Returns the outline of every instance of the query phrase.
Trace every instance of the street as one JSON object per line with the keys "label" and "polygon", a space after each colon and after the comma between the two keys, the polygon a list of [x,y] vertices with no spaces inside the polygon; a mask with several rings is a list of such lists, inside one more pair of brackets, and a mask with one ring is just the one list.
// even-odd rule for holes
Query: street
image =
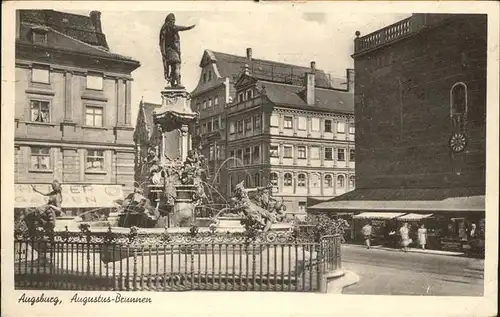
{"label": "street", "polygon": [[343,245],[342,250],[343,268],[357,274],[360,279],[358,283],[347,287],[343,290],[342,294],[385,295],[420,295],[443,296],[483,296],[484,260],[454,256],[414,253],[397,251],[391,251],[373,248],[369,250],[361,246],[355,245]]}

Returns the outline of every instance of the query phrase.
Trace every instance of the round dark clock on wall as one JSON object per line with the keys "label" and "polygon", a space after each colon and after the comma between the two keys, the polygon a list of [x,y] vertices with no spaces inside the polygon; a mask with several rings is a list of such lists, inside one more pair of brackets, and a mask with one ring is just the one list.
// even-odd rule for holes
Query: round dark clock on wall
{"label": "round dark clock on wall", "polygon": [[467,138],[465,134],[457,132],[458,133],[453,133],[449,141],[449,145],[452,151],[457,153],[463,151],[465,148],[467,144]]}

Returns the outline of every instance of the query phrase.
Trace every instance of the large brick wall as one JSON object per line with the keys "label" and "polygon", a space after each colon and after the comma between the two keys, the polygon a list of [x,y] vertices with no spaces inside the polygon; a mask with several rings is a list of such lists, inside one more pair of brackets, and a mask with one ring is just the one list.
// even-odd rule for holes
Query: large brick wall
{"label": "large brick wall", "polygon": [[[420,32],[405,39],[360,55],[354,55],[356,75],[355,89],[356,147],[356,178],[357,188],[440,187],[485,187],[485,128],[486,106],[486,39],[487,23],[485,15],[457,15],[444,23]],[[465,152],[454,153],[450,150],[449,141],[452,131],[450,116],[450,90],[456,82],[464,82],[468,88],[468,120],[466,127],[469,142]]]}

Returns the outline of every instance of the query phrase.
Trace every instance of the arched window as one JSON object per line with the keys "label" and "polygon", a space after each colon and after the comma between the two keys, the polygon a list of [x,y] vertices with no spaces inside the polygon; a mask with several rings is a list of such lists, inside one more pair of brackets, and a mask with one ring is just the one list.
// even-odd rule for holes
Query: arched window
{"label": "arched window", "polygon": [[337,188],[344,188],[345,186],[345,177],[342,175],[338,175],[337,178]]}
{"label": "arched window", "polygon": [[450,92],[450,116],[453,126],[458,129],[463,129],[466,122],[468,108],[467,110],[467,87],[463,82],[458,82],[453,85]]}
{"label": "arched window", "polygon": [[298,174],[298,181],[297,186],[300,187],[305,187],[306,185],[306,175],[301,173],[302,174]]}
{"label": "arched window", "polygon": [[313,173],[310,177],[310,185],[312,188],[316,188],[320,187],[320,178],[318,174]]}
{"label": "arched window", "polygon": [[256,187],[260,186],[260,177],[259,173],[255,173],[254,176],[254,186]]}
{"label": "arched window", "polygon": [[355,188],[355,177],[356,176],[352,175],[350,176],[349,177],[349,186],[351,189]]}
{"label": "arched window", "polygon": [[284,176],[284,186],[292,186],[292,174],[288,173],[285,173]]}
{"label": "arched window", "polygon": [[271,173],[270,174],[270,182],[272,186],[278,186],[278,174],[274,172],[273,172]]}
{"label": "arched window", "polygon": [[333,187],[333,180],[332,175],[325,175],[324,180],[324,184],[326,188],[330,188]]}

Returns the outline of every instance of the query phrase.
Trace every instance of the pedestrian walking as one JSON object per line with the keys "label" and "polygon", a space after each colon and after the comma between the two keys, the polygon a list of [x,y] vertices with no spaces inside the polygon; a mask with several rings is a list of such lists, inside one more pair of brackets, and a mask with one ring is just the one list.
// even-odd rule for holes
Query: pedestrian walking
{"label": "pedestrian walking", "polygon": [[409,237],[409,231],[408,224],[406,223],[404,223],[402,227],[401,227],[399,231],[401,238],[401,244],[403,248],[402,250],[405,252],[409,251],[408,250],[408,245],[412,242],[410,238]]}
{"label": "pedestrian walking", "polygon": [[418,230],[418,240],[419,244],[423,250],[424,250],[426,246],[427,230],[424,224],[421,224],[420,228]]}
{"label": "pedestrian walking", "polygon": [[370,243],[371,238],[372,234],[372,228],[371,223],[367,222],[362,228],[362,230],[361,230],[364,237],[366,247],[369,249],[371,248]]}

